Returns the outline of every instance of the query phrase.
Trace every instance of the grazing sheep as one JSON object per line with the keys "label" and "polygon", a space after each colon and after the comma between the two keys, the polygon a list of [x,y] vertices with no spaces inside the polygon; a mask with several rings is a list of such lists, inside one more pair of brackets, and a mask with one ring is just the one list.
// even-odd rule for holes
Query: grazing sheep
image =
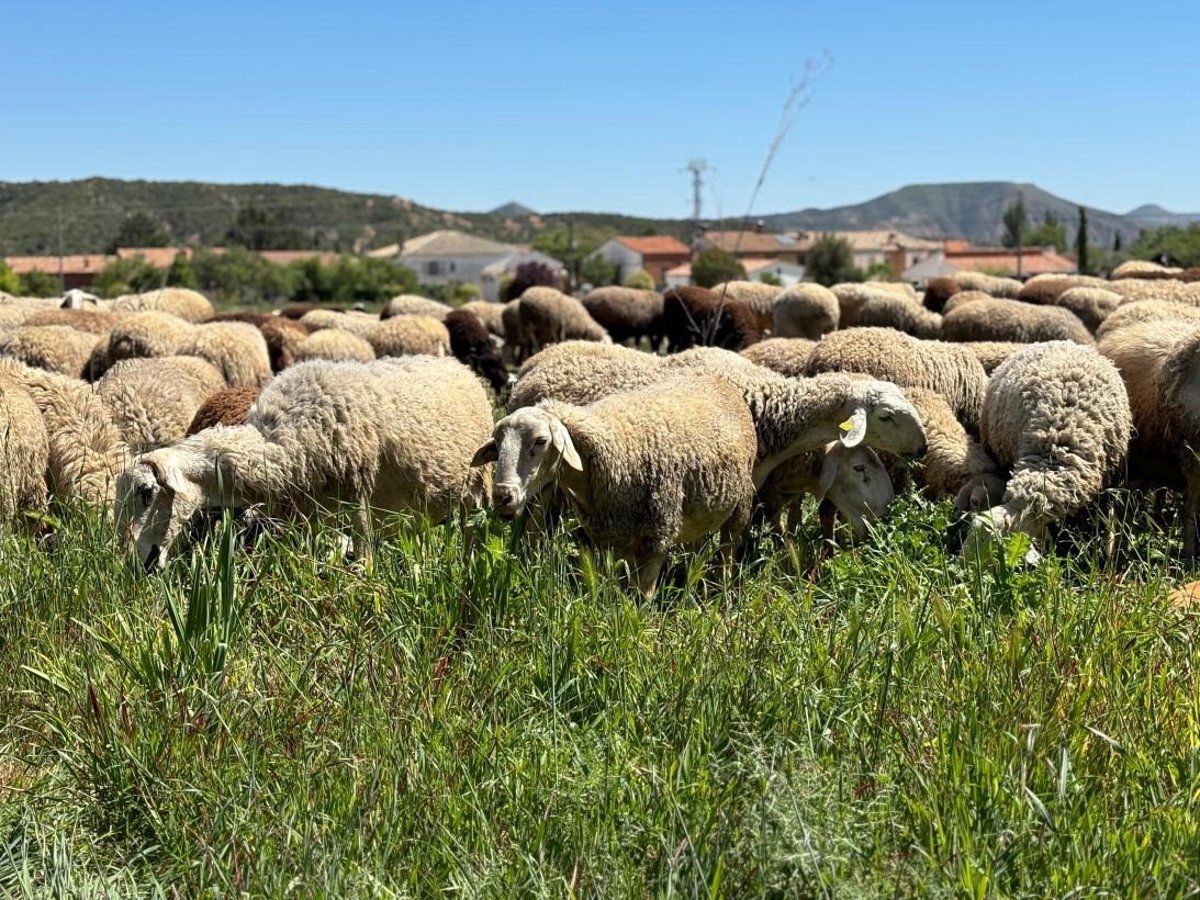
{"label": "grazing sheep", "polygon": [[1117,330],[1140,322],[1167,320],[1177,320],[1200,321],[1200,308],[1186,304],[1159,300],[1136,301],[1121,306],[1106,318],[1096,332],[1097,341],[1103,341],[1108,335]]}
{"label": "grazing sheep", "polygon": [[[877,454],[866,446],[846,448],[835,440],[822,449],[797,455],[777,466],[767,478],[757,495],[765,522],[782,527],[785,513],[790,526],[799,521],[804,495],[811,495],[820,503],[826,500],[849,522],[856,541],[866,536],[867,522],[882,518],[894,497],[894,487],[885,467]],[[823,520],[824,537],[833,537],[833,518]]]}
{"label": "grazing sheep", "polygon": [[0,359],[0,383],[17,385],[25,389],[42,415],[48,440],[47,485],[51,494],[67,501],[78,500],[96,508],[110,503],[113,483],[128,457],[127,450],[103,403],[90,386],[76,379],[21,364],[15,361]]}
{"label": "grazing sheep", "polygon": [[11,522],[21,511],[37,511],[45,508],[47,499],[46,476],[49,464],[49,442],[45,423],[41,414],[26,389],[19,384],[0,377],[0,451],[3,455],[4,465],[0,470],[0,522]]}
{"label": "grazing sheep", "polygon": [[533,351],[531,340],[524,327],[520,314],[520,298],[506,302],[502,307],[501,316],[504,332],[504,350],[510,362],[519,364],[532,355]]}
{"label": "grazing sheep", "polygon": [[1200,285],[1187,283],[1174,279],[1165,279],[1151,280],[1134,278],[1112,281],[1107,284],[1107,289],[1121,295],[1125,304],[1142,300],[1163,300],[1200,306]]}
{"label": "grazing sheep", "polygon": [[293,356],[293,364],[312,360],[369,362],[377,358],[374,349],[365,339],[347,331],[331,328],[317,331],[307,336],[296,349]]}
{"label": "grazing sheep", "polygon": [[192,334],[192,326],[178,317],[169,313],[156,311],[144,311],[130,314],[114,324],[108,338],[108,357],[111,364],[123,359],[167,356],[177,354],[179,348]]}
{"label": "grazing sheep", "polygon": [[107,336],[120,317],[115,314],[101,310],[64,308],[62,309],[49,309],[36,312],[23,322],[27,326],[67,326],[79,331],[99,336]]}
{"label": "grazing sheep", "polygon": [[783,287],[755,281],[735,280],[712,286],[712,291],[727,300],[735,300],[745,304],[755,316],[757,326],[760,332],[770,331],[774,326],[774,307],[777,299],[783,291]]}
{"label": "grazing sheep", "polygon": [[642,338],[646,338],[652,350],[657,352],[664,338],[663,297],[658,292],[618,286],[597,288],[582,298],[581,302],[595,321],[608,332],[614,343],[622,344],[631,341],[636,345]]}
{"label": "grazing sheep", "polygon": [[1058,295],[1053,304],[1069,310],[1079,317],[1088,329],[1094,334],[1105,320],[1110,315],[1120,306],[1122,299],[1121,294],[1101,288],[1081,286],[1067,289]]}
{"label": "grazing sheep", "polygon": [[1175,267],[1166,267],[1154,262],[1146,260],[1134,260],[1130,259],[1123,262],[1113,269],[1110,279],[1117,280],[1149,277],[1153,278],[1164,277],[1172,278],[1178,275],[1182,270]]}
{"label": "grazing sheep", "polygon": [[942,311],[943,317],[959,307],[971,302],[982,301],[988,301],[996,299],[981,291],[967,290],[960,290],[946,301]]}
{"label": "grazing sheep", "polygon": [[1013,299],[1017,298],[1022,287],[1022,282],[1012,278],[996,277],[977,272],[966,271],[953,273],[950,277],[964,290],[975,290],[984,292],[995,298],[1002,298]]}
{"label": "grazing sheep", "polygon": [[472,455],[492,431],[491,407],[480,381],[464,366],[449,358],[416,357],[362,363],[309,362],[290,367],[264,389],[244,425],[203,430],[176,445],[139,456],[120,476],[114,509],[123,535],[137,547],[137,556],[149,571],[168,557],[190,518],[198,511],[263,503],[269,511],[292,513],[320,510],[341,499],[355,505],[353,544],[355,553],[369,557],[372,511],[412,511],[439,522],[463,504],[483,501],[487,478],[470,467]]}
{"label": "grazing sheep", "polygon": [[473,313],[485,325],[490,335],[503,341],[505,337],[505,327],[503,319],[503,312],[506,304],[482,300],[473,300],[464,304],[460,309]]}
{"label": "grazing sheep", "polygon": [[742,351],[740,355],[756,364],[790,377],[800,377],[805,375],[805,368],[811,352],[817,345],[816,341],[799,338],[773,337],[754,344]]}
{"label": "grazing sheep", "polygon": [[922,302],[925,307],[934,313],[943,313],[945,304],[955,295],[963,289],[951,278],[939,277],[928,280]]}
{"label": "grazing sheep", "polygon": [[968,434],[945,399],[940,394],[921,388],[906,388],[905,393],[920,415],[927,439],[927,449],[916,472],[916,481],[932,499],[953,498],[958,509],[979,511],[999,502],[1004,490],[1005,482],[998,465],[983,446]]}
{"label": "grazing sheep", "polygon": [[489,382],[497,394],[509,383],[510,377],[499,351],[492,341],[484,324],[471,312],[463,308],[451,312],[446,318],[444,324],[449,336],[450,349],[453,356],[471,368],[475,373]]}
{"label": "grazing sheep", "polygon": [[101,338],[97,335],[60,325],[31,326],[25,325],[6,335],[0,336],[0,355],[18,360],[28,365],[76,378],[84,379],[88,376],[94,351]]}
{"label": "grazing sheep", "polygon": [[1032,277],[1022,287],[1015,298],[1026,302],[1044,305],[1054,305],[1059,295],[1068,290],[1078,287],[1095,287],[1107,289],[1109,282],[1104,279],[1092,276],[1043,273]]}
{"label": "grazing sheep", "polygon": [[250,410],[261,392],[255,388],[224,388],[212,394],[201,404],[187,428],[185,437],[219,425],[228,426],[245,424]]}
{"label": "grazing sheep", "polygon": [[112,312],[132,312],[155,311],[171,314],[189,323],[196,324],[208,321],[215,314],[212,304],[204,295],[191,289],[175,287],[166,287],[159,290],[119,297],[112,301],[110,308]]}
{"label": "grazing sheep", "polygon": [[296,362],[296,354],[300,345],[309,337],[309,330],[298,321],[278,316],[273,316],[258,326],[267,345],[270,364],[273,372],[278,373]]}
{"label": "grazing sheep", "polygon": [[1094,343],[1091,333],[1079,318],[1068,309],[1052,306],[1040,306],[1011,299],[991,299],[972,302],[954,308],[943,316],[943,338],[948,341],[1005,341],[1023,343],[1068,340],[1085,345]]}
{"label": "grazing sheep", "polygon": [[960,345],[972,351],[983,367],[985,373],[989,375],[1012,354],[1028,346],[1028,344],[1022,343],[998,341],[979,341],[975,342],[964,342]]}
{"label": "grazing sheep", "polygon": [[397,316],[410,315],[418,315],[433,318],[442,323],[451,310],[446,304],[418,295],[404,294],[392,298],[385,306],[379,315],[383,321]]}
{"label": "grazing sheep", "polygon": [[96,382],[95,389],[131,453],[140,453],[173,443],[183,438],[190,423],[203,402],[216,392],[225,389],[226,383],[220,371],[204,360],[191,356],[174,356],[120,361]]}
{"label": "grazing sheep", "polygon": [[0,333],[20,327],[29,319],[41,312],[39,309],[17,304],[0,302]]}
{"label": "grazing sheep", "polygon": [[927,309],[918,302],[901,295],[884,293],[866,298],[857,308],[853,325],[859,327],[888,327],[924,339],[937,339],[942,334],[942,316]]}
{"label": "grazing sheep", "polygon": [[936,341],[924,341],[891,329],[879,328],[856,328],[827,335],[813,350],[806,366],[806,373],[810,375],[826,372],[864,373],[906,387],[924,388],[942,394],[964,425],[974,430],[978,422],[987,383],[987,375],[973,353],[967,347]]}
{"label": "grazing sheep", "polygon": [[712,346],[737,351],[749,346],[762,338],[755,314],[743,303],[728,297],[724,299],[713,291],[697,287],[672,287],[664,293],[664,327],[672,353],[698,346]]}
{"label": "grazing sheep", "polygon": [[775,300],[773,309],[772,332],[775,337],[819,340],[821,336],[837,329],[840,321],[840,307],[838,297],[826,287],[811,282],[798,282],[780,293]]}
{"label": "grazing sheep", "polygon": [[492,438],[480,446],[471,464],[497,463],[492,494],[494,507],[505,517],[515,516],[543,487],[555,483],[563,490],[590,539],[627,560],[644,595],[652,595],[670,546],[698,541],[721,528],[728,543],[741,534],[749,519],[754,493],[752,476],[756,446],[753,422],[739,391],[717,378],[690,377],[672,380],[582,406],[550,401],[512,413],[496,424]]}
{"label": "grazing sheep", "polygon": [[354,311],[342,312],[321,308],[306,312],[298,321],[311,332],[324,329],[336,329],[350,332],[365,339],[370,332],[378,326],[381,320],[377,317],[369,314]]}
{"label": "grazing sheep", "polygon": [[251,324],[236,322],[218,322],[196,326],[188,337],[178,346],[178,355],[196,356],[209,362],[218,369],[230,387],[260,387],[273,377],[266,341],[259,330]]}
{"label": "grazing sheep", "polygon": [[506,410],[511,413],[520,408],[534,405],[545,398],[580,405],[591,403],[614,391],[631,390],[652,384],[664,378],[662,362],[659,357],[619,345],[576,341],[553,344],[527,359],[520,368],[506,404]]}
{"label": "grazing sheep", "polygon": [[[1010,472],[1001,503],[975,519],[968,553],[986,533],[1020,530],[1039,541],[1050,522],[1066,518],[1092,502],[1126,456],[1132,425],[1130,404],[1119,372],[1109,360],[1093,350],[1066,340],[1035,344],[1011,356],[990,378],[981,423],[982,440],[998,463]],[[1028,561],[1037,559],[1035,550]]]}
{"label": "grazing sheep", "polygon": [[285,318],[298,321],[308,313],[314,311],[341,313],[347,312],[346,308],[325,303],[315,302],[290,302],[278,311],[279,315]]}
{"label": "grazing sheep", "polygon": [[1177,453],[1184,480],[1184,556],[1192,560],[1197,554],[1197,517],[1200,513],[1200,403],[1200,324],[1193,332],[1175,343],[1160,365],[1157,378],[1160,400],[1164,408],[1168,435]]}
{"label": "grazing sheep", "polygon": [[581,302],[553,288],[541,286],[528,288],[521,297],[516,311],[520,322],[519,332],[526,336],[534,351],[550,344],[570,340],[583,340],[605,342],[612,340],[607,332],[591,316]]}
{"label": "grazing sheep", "polygon": [[436,318],[414,314],[404,314],[379,322],[364,336],[379,358],[421,354],[433,356],[445,356],[450,350],[450,336],[444,324]]}
{"label": "grazing sheep", "polygon": [[87,309],[98,310],[102,304],[101,298],[77,288],[65,292],[59,305],[62,310],[76,310]]}

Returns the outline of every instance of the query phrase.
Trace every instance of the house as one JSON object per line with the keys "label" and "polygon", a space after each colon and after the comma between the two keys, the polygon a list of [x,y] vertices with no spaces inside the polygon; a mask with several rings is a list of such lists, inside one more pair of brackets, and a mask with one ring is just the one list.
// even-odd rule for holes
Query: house
{"label": "house", "polygon": [[740,260],[770,258],[801,265],[806,248],[798,243],[793,235],[767,232],[759,226],[752,230],[730,231],[705,231],[699,240],[699,250],[720,249],[732,254]]}
{"label": "house", "polygon": [[60,256],[17,256],[5,258],[5,262],[15,275],[25,275],[36,272],[47,274],[57,278],[61,277],[63,289],[84,288],[91,285],[99,273],[105,266],[114,261],[117,257],[101,254],[75,254]]}
{"label": "house", "polygon": [[803,266],[777,259],[742,259],[742,264],[746,271],[748,280],[755,281],[763,281],[763,275],[773,275],[785,288],[804,280],[805,270]]}
{"label": "house", "polygon": [[914,237],[898,230],[876,230],[817,232],[801,232],[796,234],[796,240],[805,256],[814,243],[826,234],[846,240],[852,247],[854,266],[864,271],[881,264],[888,265],[895,273],[900,273],[917,264],[943,248],[944,242]]}
{"label": "house", "polygon": [[1016,248],[1004,248],[964,246],[956,242],[956,246],[937,251],[931,256],[904,270],[901,276],[903,280],[920,286],[926,284],[930,278],[952,275],[957,272],[970,271],[1001,275],[1028,277],[1042,273],[1067,274],[1077,272],[1077,265],[1073,260],[1060,254],[1052,247],[1038,247],[1022,248],[1019,259]]}
{"label": "house", "polygon": [[672,236],[618,236],[604,243],[591,255],[603,257],[617,267],[617,283],[621,283],[633,272],[642,269],[649,273],[656,284],[664,283],[667,270],[689,261],[691,257],[690,248]]}
{"label": "house", "polygon": [[524,262],[539,262],[565,274],[562,264],[553,257],[515,245],[506,244],[453,230],[440,230],[405,241],[394,258],[395,262],[414,271],[421,282],[427,284],[478,284],[485,300],[499,300],[501,280]]}

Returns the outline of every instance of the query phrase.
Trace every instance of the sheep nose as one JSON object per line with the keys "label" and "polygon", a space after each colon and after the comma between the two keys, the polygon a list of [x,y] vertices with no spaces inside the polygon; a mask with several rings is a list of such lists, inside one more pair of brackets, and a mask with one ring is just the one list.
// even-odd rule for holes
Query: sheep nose
{"label": "sheep nose", "polygon": [[493,495],[494,504],[501,509],[508,509],[516,505],[516,490],[512,486],[496,484],[494,488]]}

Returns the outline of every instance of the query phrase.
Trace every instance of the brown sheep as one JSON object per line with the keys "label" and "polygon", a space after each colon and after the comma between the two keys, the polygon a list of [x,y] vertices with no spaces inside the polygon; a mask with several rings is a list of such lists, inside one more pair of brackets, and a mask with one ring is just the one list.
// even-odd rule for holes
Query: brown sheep
{"label": "brown sheep", "polygon": [[697,346],[712,346],[739,351],[762,339],[755,314],[743,303],[727,298],[723,302],[719,295],[710,290],[693,286],[674,287],[664,293],[664,327],[672,352],[679,352]]}
{"label": "brown sheep", "polygon": [[923,303],[926,308],[934,312],[940,313],[944,311],[945,304],[951,297],[963,290],[952,278],[939,277],[929,280],[924,295]]}
{"label": "brown sheep", "polygon": [[581,302],[595,321],[608,331],[614,343],[637,342],[645,336],[653,350],[657,352],[664,338],[663,321],[663,296],[657,292],[618,286],[608,286],[594,290],[582,298]]}
{"label": "brown sheep", "polygon": [[186,431],[186,436],[190,436],[198,432],[218,425],[231,426],[244,424],[250,409],[260,394],[259,388],[240,387],[223,389],[213,394],[204,401],[196,412]]}
{"label": "brown sheep", "polygon": [[457,359],[470,367],[476,374],[489,382],[498,393],[509,381],[509,376],[498,349],[492,341],[487,328],[474,313],[464,309],[449,312],[443,323],[449,334],[451,352]]}

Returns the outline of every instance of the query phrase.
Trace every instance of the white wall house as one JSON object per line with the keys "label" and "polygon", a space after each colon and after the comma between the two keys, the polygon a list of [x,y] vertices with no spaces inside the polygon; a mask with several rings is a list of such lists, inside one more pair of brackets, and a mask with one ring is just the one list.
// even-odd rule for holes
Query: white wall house
{"label": "white wall house", "polygon": [[764,274],[770,274],[779,279],[783,287],[789,287],[805,279],[805,266],[776,259],[769,259],[753,260],[747,259],[742,262],[750,281],[761,281]]}
{"label": "white wall house", "polygon": [[501,282],[523,262],[534,261],[548,265],[563,274],[563,267],[558,260],[538,252],[452,230],[440,230],[411,239],[401,246],[395,261],[415,272],[419,281],[424,284],[477,284],[486,300],[498,300]]}

